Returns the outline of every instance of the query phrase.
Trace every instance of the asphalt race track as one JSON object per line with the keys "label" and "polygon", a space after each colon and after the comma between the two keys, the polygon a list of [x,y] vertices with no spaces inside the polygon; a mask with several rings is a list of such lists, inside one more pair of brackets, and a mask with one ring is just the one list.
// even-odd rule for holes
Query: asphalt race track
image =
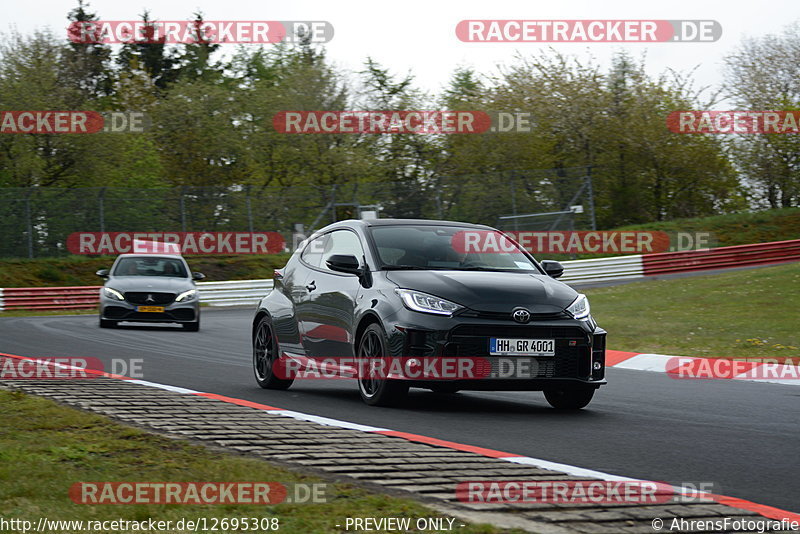
{"label": "asphalt race track", "polygon": [[[800,387],[727,380],[675,380],[662,373],[616,369],[607,370],[608,385],[599,391],[587,410],[567,415],[550,409],[541,393],[463,392],[455,395],[435,394],[425,390],[412,390],[405,408],[372,408],[362,403],[353,381],[297,381],[289,391],[264,391],[255,384],[250,363],[250,310],[204,310],[201,331],[195,334],[170,325],[146,326],[124,325],[116,329],[100,329],[94,315],[0,318],[0,352],[36,357],[70,356],[97,357],[109,364],[111,358],[142,359],[143,379],[258,402],[287,409],[479,446],[636,478],[676,483],[714,483],[712,492],[732,496],[800,513],[799,483],[795,476],[800,460]],[[612,331],[609,345],[614,349]]]}

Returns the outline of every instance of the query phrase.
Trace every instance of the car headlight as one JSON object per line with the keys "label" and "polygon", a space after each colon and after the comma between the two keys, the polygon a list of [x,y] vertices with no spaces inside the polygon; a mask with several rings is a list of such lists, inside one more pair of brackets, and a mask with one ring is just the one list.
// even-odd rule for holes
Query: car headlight
{"label": "car headlight", "polygon": [[401,298],[404,304],[408,309],[419,312],[450,316],[456,311],[462,308],[459,304],[425,293],[408,289],[396,289],[396,291]]}
{"label": "car headlight", "polygon": [[122,293],[112,288],[108,287],[103,287],[103,294],[108,298],[121,301],[125,300]]}
{"label": "car headlight", "polygon": [[583,294],[579,294],[577,298],[566,308],[566,311],[572,315],[576,319],[585,320],[589,318],[590,314],[590,306],[587,297]]}
{"label": "car headlight", "polygon": [[197,293],[197,289],[192,289],[181,293],[176,297],[175,302],[190,301],[196,297]]}

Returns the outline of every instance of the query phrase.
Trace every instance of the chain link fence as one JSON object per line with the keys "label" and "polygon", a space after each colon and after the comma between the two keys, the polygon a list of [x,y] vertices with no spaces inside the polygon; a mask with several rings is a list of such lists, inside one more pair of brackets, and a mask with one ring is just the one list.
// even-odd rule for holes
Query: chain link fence
{"label": "chain link fence", "polygon": [[[146,189],[138,188],[83,187],[66,189],[45,187],[0,188],[0,257],[53,257],[67,255],[66,240],[72,232],[255,231],[275,231],[283,234],[289,244],[292,235],[300,226],[306,233],[340,219],[357,218],[366,210],[375,210],[380,217],[444,219],[486,224],[506,229],[559,229],[592,228],[594,224],[590,172],[585,168],[539,171],[513,171],[498,173],[435,177],[424,180],[397,180],[325,185],[189,187]],[[569,207],[575,205],[586,207],[579,213]]]}

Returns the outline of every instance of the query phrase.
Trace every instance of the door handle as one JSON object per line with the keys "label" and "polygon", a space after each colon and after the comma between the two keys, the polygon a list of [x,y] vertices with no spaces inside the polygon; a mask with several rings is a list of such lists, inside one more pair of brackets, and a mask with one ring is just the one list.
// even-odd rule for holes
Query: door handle
{"label": "door handle", "polygon": [[312,281],[310,284],[305,286],[308,291],[311,292],[315,290],[316,288],[315,281]]}

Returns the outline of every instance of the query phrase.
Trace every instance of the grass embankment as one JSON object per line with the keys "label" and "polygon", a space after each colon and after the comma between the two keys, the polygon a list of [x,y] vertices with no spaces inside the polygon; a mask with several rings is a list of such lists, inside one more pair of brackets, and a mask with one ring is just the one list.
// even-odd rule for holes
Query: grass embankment
{"label": "grass embankment", "polygon": [[800,208],[785,208],[751,213],[728,214],[709,217],[678,219],[670,221],[633,225],[617,228],[617,230],[642,230],[663,231],[669,233],[684,232],[711,232],[716,239],[716,246],[729,246],[796,239],[800,239]]}
{"label": "grass embankment", "polygon": [[[699,218],[687,218],[668,221],[631,225],[615,228],[609,231],[657,231],[666,233],[670,239],[670,250],[686,250],[686,247],[693,248],[719,247],[800,239],[800,208],[786,208],[750,213],[729,214]],[[559,254],[547,253],[535,254],[538,259],[553,259],[559,261],[566,261],[574,259],[591,259],[603,257],[619,256],[619,253],[609,253]],[[659,247],[652,252],[664,252],[669,251]],[[678,234],[683,234],[683,238],[678,238]]]}
{"label": "grass embankment", "polygon": [[[102,285],[103,280],[95,275],[96,270],[110,267],[116,256],[93,257],[71,256],[62,258],[18,259],[0,259],[0,287],[74,286],[89,285]],[[192,270],[204,273],[209,281],[253,279],[272,278],[274,269],[282,267],[288,259],[288,253],[275,255],[219,256],[186,256],[187,262]]]}
{"label": "grass embankment", "polygon": [[[726,246],[793,239],[800,239],[800,208],[788,208],[754,213],[744,213],[643,224],[622,227],[614,230],[648,230],[669,232],[710,232],[714,235],[717,246]],[[100,281],[94,274],[98,269],[110,267],[115,256],[97,257],[72,256],[61,258],[15,259],[0,259],[0,287],[68,286],[73,285],[99,285]],[[258,256],[186,256],[191,268],[207,275],[209,281],[272,278],[274,269],[282,267],[288,259],[288,254]],[[570,255],[544,254],[539,259],[571,260]],[[581,255],[580,258],[595,258],[601,255]],[[616,254],[603,254],[610,257]]]}
{"label": "grass embankment", "polygon": [[607,345],[611,349],[636,352],[728,358],[771,358],[800,357],[800,332],[796,307],[800,300],[800,262],[785,265],[686,278],[655,280],[587,290],[593,313],[599,324],[609,332]]}
{"label": "grass embankment", "polygon": [[[327,502],[315,504],[239,505],[104,505],[76,504],[69,498],[69,488],[77,482],[127,481],[150,482],[269,482],[314,484],[322,480],[277,467],[261,460],[215,452],[198,445],[168,439],[119,424],[106,418],[59,405],[49,400],[14,392],[0,390],[0,412],[4,416],[0,428],[0,518],[32,520],[35,527],[38,519],[99,521],[121,519],[140,521],[149,519],[177,521],[181,519],[213,518],[278,517],[280,524],[279,532],[304,533],[325,533],[342,531],[334,526],[344,523],[346,517],[441,517],[437,513],[414,501],[374,493],[346,484],[327,484],[324,492]],[[468,525],[453,531],[462,534],[507,532],[488,525]],[[114,530],[92,530],[92,532],[118,532]]]}

